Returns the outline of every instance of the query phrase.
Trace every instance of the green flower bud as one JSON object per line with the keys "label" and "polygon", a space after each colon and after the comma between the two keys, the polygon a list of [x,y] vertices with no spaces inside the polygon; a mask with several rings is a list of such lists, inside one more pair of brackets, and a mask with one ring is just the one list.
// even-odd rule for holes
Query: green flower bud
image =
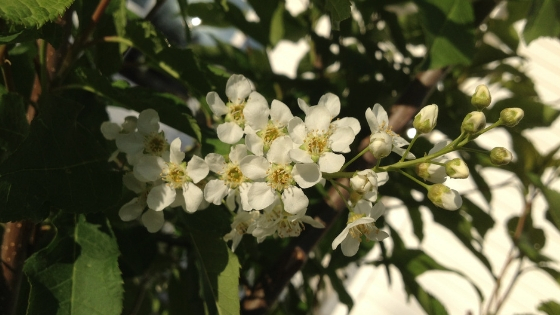
{"label": "green flower bud", "polygon": [[498,165],[505,165],[511,162],[512,158],[513,157],[511,152],[505,148],[501,147],[494,147],[490,152],[490,159],[493,164]]}
{"label": "green flower bud", "polygon": [[432,131],[436,125],[437,121],[438,111],[438,107],[435,103],[424,107],[415,117],[413,123],[414,128],[420,133],[428,133]]}
{"label": "green flower bud", "polygon": [[462,205],[462,199],[459,193],[442,184],[435,184],[430,186],[428,190],[428,198],[437,206],[444,209],[449,210],[455,210],[459,209]]}
{"label": "green flower bud", "polygon": [[471,104],[477,108],[480,111],[486,108],[490,105],[491,101],[491,97],[490,92],[487,86],[485,85],[480,85],[478,86],[477,86],[473,95],[472,96],[471,100]]}
{"label": "green flower bud", "polygon": [[461,159],[459,158],[455,158],[455,159],[448,161],[445,165],[446,174],[451,178],[462,179],[466,179],[469,175],[469,169],[465,162]]}
{"label": "green flower bud", "polygon": [[524,111],[520,108],[505,108],[507,109],[503,109],[500,113],[500,119],[503,123],[504,126],[511,127],[517,125],[524,116]]}
{"label": "green flower bud", "polygon": [[486,118],[484,114],[484,113],[478,111],[474,111],[468,114],[467,114],[462,123],[461,128],[464,131],[468,133],[476,133],[480,131],[485,127],[486,123]]}

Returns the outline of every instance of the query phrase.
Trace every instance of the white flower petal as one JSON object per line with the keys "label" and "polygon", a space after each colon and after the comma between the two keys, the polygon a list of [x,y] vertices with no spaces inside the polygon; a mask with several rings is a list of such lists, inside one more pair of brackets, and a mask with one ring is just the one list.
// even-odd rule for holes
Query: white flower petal
{"label": "white flower petal", "polygon": [[341,249],[344,255],[348,257],[353,256],[356,254],[359,249],[360,244],[360,240],[358,239],[354,239],[354,238],[350,236],[351,237],[347,237],[342,241],[341,245]]}
{"label": "white flower petal", "polygon": [[387,232],[380,230],[376,228],[377,229],[372,230],[367,236],[368,239],[373,240],[381,241],[389,237],[389,234]]}
{"label": "white flower petal", "polygon": [[146,109],[139,114],[136,127],[137,127],[139,133],[146,135],[159,131],[159,123],[160,119],[158,114],[155,110],[151,109]]}
{"label": "white flower petal", "polygon": [[289,151],[289,155],[292,160],[297,163],[313,163],[313,161],[308,153],[298,148]]}
{"label": "white flower petal", "polygon": [[251,86],[248,80],[242,75],[238,75],[234,74],[228,80],[226,86],[226,94],[231,102],[235,104],[241,104],[247,97],[251,91]]}
{"label": "white flower petal", "polygon": [[372,203],[369,201],[362,199],[361,199],[356,202],[356,204],[353,210],[354,212],[360,214],[364,214],[368,215],[371,214],[372,210]]}
{"label": "white flower petal", "polygon": [[209,106],[213,113],[217,116],[222,116],[227,114],[228,112],[228,108],[216,92],[209,92],[206,97],[206,100]]}
{"label": "white flower petal", "polygon": [[337,154],[330,152],[325,152],[319,159],[318,163],[321,172],[331,173],[338,172],[344,164],[345,160],[345,158],[343,155]]}
{"label": "white flower petal", "polygon": [[176,195],[176,191],[172,188],[165,184],[161,184],[151,189],[148,195],[147,200],[147,204],[149,208],[158,211],[160,211],[169,206],[175,199]]}
{"label": "white flower petal", "polygon": [[238,142],[242,137],[244,133],[242,128],[234,122],[228,122],[218,125],[217,130],[218,138],[223,142],[229,144],[234,144]]}
{"label": "white flower petal", "polygon": [[361,128],[361,126],[359,122],[356,118],[350,117],[343,117],[345,118],[338,119],[330,123],[334,125],[338,128],[343,127],[350,127],[355,135],[356,135],[360,132]]}
{"label": "white flower petal", "polygon": [[149,209],[142,216],[141,220],[142,220],[143,225],[147,228],[148,232],[153,233],[157,232],[158,231],[163,227],[164,221],[164,213],[161,211],[156,211]]}
{"label": "white flower petal", "polygon": [[292,171],[292,175],[295,180],[300,187],[304,188],[308,188],[313,186],[319,182],[322,178],[322,175],[317,164],[313,163],[306,163],[302,164],[295,164]]}
{"label": "white flower petal", "polygon": [[139,160],[134,167],[134,174],[136,178],[140,180],[147,179],[147,181],[154,181],[160,178],[162,171],[167,168],[165,161],[160,157],[156,156],[144,155]]}
{"label": "white flower petal", "polygon": [[248,150],[252,152],[254,155],[261,156],[264,154],[264,143],[261,137],[260,137],[254,133],[247,133],[247,128],[246,126],[245,133],[246,133],[245,140],[245,146],[246,144]]}
{"label": "white flower petal", "polygon": [[342,242],[347,236],[349,232],[349,228],[347,227],[333,240],[332,245],[332,249],[335,250]]}
{"label": "white flower petal", "polygon": [[336,129],[333,134],[329,138],[330,146],[333,151],[338,152],[349,151],[349,145],[354,141],[355,137],[353,130],[349,127],[342,127]]}
{"label": "white flower petal", "polygon": [[276,193],[264,182],[255,182],[251,187],[248,192],[248,199],[250,206],[256,210],[261,210],[273,203],[276,197]]}
{"label": "white flower petal", "polygon": [[209,168],[205,161],[201,158],[197,156],[193,156],[189,162],[188,163],[186,168],[188,176],[191,178],[194,183],[198,183],[199,181],[203,179],[207,176],[209,172]]}
{"label": "white flower petal", "polygon": [[137,194],[141,193],[142,192],[146,189],[146,183],[137,179],[134,175],[133,173],[128,173],[123,176],[123,184],[124,184],[126,188],[132,191]]}
{"label": "white flower petal", "polygon": [[204,194],[205,200],[216,205],[222,204],[222,199],[229,193],[229,189],[223,180],[213,179],[208,182],[205,186],[204,190]]}
{"label": "white flower petal", "polygon": [[248,194],[253,184],[251,183],[242,183],[238,190],[241,202],[241,206],[244,211],[250,211],[254,209],[249,203],[249,194]]}
{"label": "white flower petal", "polygon": [[139,217],[144,209],[145,205],[140,204],[137,197],[136,197],[121,207],[119,211],[119,217],[124,221],[130,221],[135,219]]}
{"label": "white flower petal", "polygon": [[313,106],[309,111],[305,119],[305,125],[309,131],[316,131],[322,133],[326,133],[329,128],[331,120],[331,114],[328,109],[324,106]]}
{"label": "white flower petal", "polygon": [[373,108],[373,113],[376,118],[377,122],[380,127],[383,126],[387,129],[389,121],[387,113],[383,107],[379,104],[375,104]]}
{"label": "white flower petal", "polygon": [[249,96],[248,100],[244,107],[243,112],[245,119],[246,124],[256,130],[260,130],[265,128],[268,122],[270,110],[268,104],[266,100],[260,93],[256,92],[252,92]]}
{"label": "white flower petal", "polygon": [[[393,152],[394,152],[401,156],[405,153],[406,150],[403,148],[401,148],[393,146],[392,151]],[[407,156],[404,158],[409,159],[415,159],[415,155],[413,153],[409,152],[408,152]]]}
{"label": "white flower petal", "polygon": [[246,156],[247,156],[247,149],[246,145],[242,144],[240,144],[233,146],[230,150],[229,157],[230,161],[237,164]]}
{"label": "white flower petal", "polygon": [[244,176],[245,176],[253,180],[257,180],[265,178],[268,169],[270,166],[270,164],[265,157],[259,156],[250,155],[242,159],[239,165]]}
{"label": "white flower petal", "polygon": [[368,125],[372,134],[378,132],[380,128],[379,124],[377,123],[377,119],[370,108],[367,108],[365,114]]}
{"label": "white flower petal", "polygon": [[444,209],[449,210],[455,210],[459,209],[462,205],[462,200],[461,196],[456,190],[452,189],[451,188],[449,193],[443,194],[441,199],[442,203]]}
{"label": "white flower petal", "polygon": [[289,134],[292,139],[293,142],[300,145],[303,144],[305,139],[307,135],[307,131],[305,125],[305,124],[298,116],[295,117],[289,121],[288,126],[288,130]]}
{"label": "white flower petal", "polygon": [[312,227],[319,228],[325,228],[324,224],[323,223],[316,220],[315,220],[309,216],[303,216],[300,220],[304,223],[306,223],[312,226]]}
{"label": "white flower petal", "polygon": [[106,121],[108,122],[103,122],[101,125],[100,130],[106,140],[115,140],[116,138],[119,134],[122,129],[118,124],[110,122]]}
{"label": "white flower petal", "polygon": [[181,140],[180,138],[176,138],[171,142],[170,146],[169,157],[169,161],[176,164],[181,164],[185,157],[185,153],[181,150]]}
{"label": "white flower petal", "polygon": [[318,103],[318,105],[320,105],[324,106],[328,109],[331,114],[331,119],[339,115],[341,105],[339,97],[332,93],[327,93],[321,97]]}
{"label": "white flower petal", "polygon": [[224,167],[226,166],[225,159],[223,156],[215,153],[210,153],[205,157],[205,161],[211,171],[218,174],[222,173]]}
{"label": "white flower petal", "polygon": [[301,211],[305,211],[309,204],[309,200],[302,190],[298,187],[291,187],[284,190],[282,194],[282,200],[284,204],[284,210],[289,213],[295,214]]}
{"label": "white flower petal", "polygon": [[144,148],[144,136],[137,132],[133,132],[126,134],[120,134],[115,138],[116,142],[117,148],[121,151],[132,155],[143,152]]}
{"label": "white flower petal", "polygon": [[283,136],[278,138],[273,141],[267,154],[267,158],[271,163],[280,164],[290,164],[292,161],[289,155],[289,151],[294,147],[294,144],[289,136]]}
{"label": "white flower petal", "polygon": [[302,99],[297,98],[299,99],[297,100],[299,108],[307,115],[310,108],[310,106]]}
{"label": "white flower petal", "polygon": [[185,200],[185,207],[188,212],[192,213],[196,211],[199,207],[203,199],[203,193],[201,189],[193,183],[188,182],[183,185],[183,197]]}
{"label": "white flower petal", "polygon": [[272,100],[271,106],[270,117],[274,124],[279,127],[283,127],[287,126],[290,120],[294,117],[289,108],[289,107],[282,102],[277,100]]}
{"label": "white flower petal", "polygon": [[367,215],[375,220],[376,220],[382,215],[383,215],[385,211],[385,207],[383,203],[379,202],[378,201],[371,209],[369,214]]}
{"label": "white flower petal", "polygon": [[381,173],[376,173],[377,178],[377,182],[378,186],[384,185],[389,179],[389,177],[388,172],[379,172]]}

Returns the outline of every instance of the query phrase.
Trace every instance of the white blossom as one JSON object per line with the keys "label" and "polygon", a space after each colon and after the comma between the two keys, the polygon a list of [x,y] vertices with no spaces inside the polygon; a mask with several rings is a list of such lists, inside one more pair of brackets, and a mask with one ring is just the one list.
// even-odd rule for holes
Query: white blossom
{"label": "white blossom", "polygon": [[268,119],[266,110],[259,113],[262,117],[255,119],[255,123],[251,126],[246,126],[245,131],[246,135],[245,140],[247,147],[253,154],[261,156],[268,151],[273,141],[278,138],[288,134],[287,127],[290,120],[294,117],[288,107],[283,103],[277,100],[273,100],[271,104],[270,117],[269,121],[264,119]]}
{"label": "white blossom", "polygon": [[375,221],[385,212],[385,208],[381,201],[372,206],[371,203],[361,199],[360,206],[354,208],[354,211],[349,214],[347,225],[343,231],[335,238],[332,244],[332,250],[336,249],[340,244],[343,254],[346,256],[352,256],[356,254],[358,250],[363,236],[367,238],[365,239],[381,241],[389,236],[386,232],[378,229],[375,225]]}
{"label": "white blossom", "polygon": [[[391,151],[396,153],[402,156],[406,152],[402,147],[410,143],[402,138],[402,137],[391,130],[387,113],[384,109],[380,104],[375,104],[372,109],[368,108],[366,111],[365,115],[372,134],[373,135],[379,132],[385,133],[391,137],[392,143],[392,147]],[[406,157],[407,159],[411,159],[415,158],[413,154],[409,152]]]}
{"label": "white blossom", "polygon": [[378,187],[384,184],[388,180],[388,176],[387,172],[377,173],[370,169],[366,169],[361,171],[356,172],[354,176],[350,180],[350,185],[353,190],[360,195],[361,199],[364,199],[372,202],[376,202],[378,193],[377,191]]}
{"label": "white blossom", "polygon": [[[444,165],[439,165],[444,163],[449,159],[444,155],[434,158],[429,162],[421,163],[416,166],[416,171],[417,175],[427,181],[434,183],[442,183],[446,181],[447,177],[447,173]],[[438,152],[450,143],[450,140],[442,140],[434,145],[432,149],[427,153],[430,155]],[[440,164],[430,163],[431,162],[441,163]]]}
{"label": "white blossom", "polygon": [[215,173],[219,178],[208,181],[204,189],[204,197],[206,201],[218,205],[222,204],[222,200],[227,196],[226,203],[229,209],[234,209],[236,201],[241,205],[242,209],[248,211],[253,209],[249,204],[247,195],[250,185],[248,177],[244,175],[240,167],[240,162],[248,154],[246,145],[239,144],[232,147],[229,154],[229,162],[226,162],[225,158],[221,155],[213,153],[208,154],[205,159],[211,171]]}
{"label": "white blossom", "polygon": [[297,163],[318,163],[321,172],[331,173],[339,171],[345,162],[344,156],[333,152],[346,152],[350,144],[354,141],[355,135],[354,130],[349,126],[339,126],[331,123],[332,114],[326,106],[322,105],[318,105],[309,108],[304,122],[298,117],[294,117],[288,125],[288,131],[296,147],[289,152],[290,158]]}
{"label": "white blossom", "polygon": [[226,241],[232,240],[232,251],[235,251],[241,240],[244,234],[251,234],[256,226],[256,222],[260,215],[260,211],[241,211],[236,214],[234,219],[231,225],[232,230],[222,238]]}
{"label": "white blossom", "polygon": [[257,126],[267,122],[269,110],[268,104],[264,97],[257,92],[252,92],[250,83],[243,75],[232,75],[228,80],[226,87],[226,95],[229,100],[225,104],[216,92],[209,92],[206,97],[206,100],[214,114],[220,117],[225,115],[224,123],[218,125],[217,130],[218,137],[223,143],[233,144],[237,143],[244,135],[244,129],[246,125],[254,129]]}
{"label": "white blossom", "polygon": [[204,160],[197,156],[193,156],[188,163],[184,162],[185,153],[181,151],[181,140],[178,138],[171,142],[169,154],[163,157],[148,155],[142,156],[134,168],[134,174],[140,181],[154,181],[161,179],[161,184],[154,186],[150,191],[147,198],[147,203],[150,209],[160,211],[174,203],[178,192],[184,199],[185,207],[188,212],[195,212],[199,207],[203,198],[203,194],[201,189],[196,184],[207,176],[209,170],[208,166]]}
{"label": "white blossom", "polygon": [[[313,163],[304,163],[292,165],[292,161],[288,153],[290,148],[294,146],[293,142],[289,136],[284,136],[275,140],[271,145],[266,157],[256,156],[247,156],[242,160],[240,165],[243,172],[247,177],[255,181],[250,188],[248,194],[249,203],[254,209],[259,210],[263,209],[273,203],[278,196],[280,194],[288,212],[295,214],[302,210],[307,208],[309,201],[307,197],[303,192],[301,188],[308,188],[318,183],[321,178],[321,174],[317,165]],[[296,187],[297,182],[300,187]]]}

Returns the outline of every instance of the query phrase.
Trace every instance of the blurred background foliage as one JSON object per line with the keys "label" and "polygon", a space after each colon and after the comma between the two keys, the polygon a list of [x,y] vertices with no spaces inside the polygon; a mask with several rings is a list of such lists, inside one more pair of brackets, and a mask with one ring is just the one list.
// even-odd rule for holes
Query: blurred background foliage
{"label": "blurred background foliage", "polygon": [[[341,97],[341,116],[357,117],[363,125],[352,150],[357,153],[361,139],[369,137],[364,111],[379,102],[391,113],[391,104],[405,104],[417,111],[425,104],[439,104],[438,130],[451,139],[459,135],[462,118],[471,111],[470,94],[460,87],[471,79],[480,79],[510,91],[509,96],[495,103],[487,113],[488,122],[496,121],[504,107],[521,107],[526,116],[518,126],[506,130],[511,136],[517,160],[503,168],[522,182],[521,192],[528,205],[538,192],[548,201],[547,220],[560,230],[560,193],[548,188],[542,177],[547,169],[557,170],[560,164],[554,150],[542,155],[522,133],[524,129],[550,126],[560,112],[540,102],[531,78],[522,69],[523,58],[516,54],[521,40],[528,43],[542,36],[558,37],[560,33],[560,2],[553,0],[514,0],[497,2],[486,0],[419,0],[415,1],[319,0],[304,1],[296,13],[282,0],[212,1],[163,0],[151,1],[41,1],[47,10],[41,11],[24,1],[14,6],[0,5],[0,43],[4,74],[0,88],[0,222],[32,220],[40,226],[31,250],[35,255],[27,261],[15,313],[22,314],[44,304],[48,312],[81,313],[75,306],[65,309],[59,301],[85,302],[88,298],[68,287],[59,296],[55,289],[62,281],[85,286],[85,280],[63,268],[67,262],[78,269],[80,254],[96,252],[75,235],[102,237],[107,246],[118,245],[119,253],[106,254],[113,266],[96,265],[100,274],[117,265],[122,275],[88,282],[88,290],[114,285],[116,294],[124,291],[122,303],[96,295],[96,309],[103,314],[310,314],[320,305],[320,292],[330,285],[349,308],[354,304],[337,271],[362,260],[374,246],[381,246],[381,256],[372,264],[396,267],[400,271],[407,293],[416,299],[427,314],[447,314],[444,305],[426,291],[416,279],[426,271],[441,270],[469,277],[443,265],[418,248],[407,248],[395,228],[381,218],[380,228],[391,232],[392,248],[365,242],[355,257],[344,257],[340,250],[331,251],[331,241],[345,227],[345,210],[329,211],[323,190],[310,190],[310,216],[327,214],[328,229],[292,239],[268,239],[259,245],[254,238],[245,237],[233,255],[221,238],[230,229],[231,214],[225,208],[214,206],[194,214],[166,211],[167,226],[158,234],[149,234],[138,223],[122,223],[115,213],[133,195],[121,189],[121,170],[110,169],[106,159],[114,148],[101,137],[98,126],[107,119],[106,104],[134,110],[156,109],[164,123],[200,141],[193,151],[227,153],[230,148],[217,140],[205,95],[211,90],[223,95],[228,76],[242,73],[269,102],[276,98],[289,106],[295,115],[302,115],[296,104],[298,97],[313,105],[328,91]],[[379,189],[382,196],[398,198],[406,206],[419,243],[426,235],[419,207],[431,209],[434,220],[447,229],[499,280],[482,248],[485,235],[496,224],[493,215],[466,198],[460,211],[450,212],[438,209],[426,198],[413,197],[411,182],[393,173],[390,181]],[[508,223],[515,260],[528,261],[560,281],[557,263],[539,252],[546,240],[542,230],[532,226],[531,211],[522,209]],[[283,40],[306,45],[293,76],[273,70],[269,53]],[[475,170],[492,166],[487,154],[476,152],[460,153],[471,169],[471,176],[488,205],[493,199],[489,185]],[[299,245],[307,260],[293,270],[277,268]],[[433,146],[422,137],[412,149],[420,157]],[[548,301],[538,308],[547,314],[558,314],[558,301]],[[27,103],[40,113],[29,126],[26,122]],[[36,270],[47,266],[62,268],[47,279]],[[413,114],[399,116],[400,133],[407,130]],[[521,39],[513,24],[526,18]],[[421,80],[423,75],[434,74],[438,77],[429,85]],[[484,306],[490,300],[473,284]],[[286,281],[267,284],[271,273]],[[485,314],[497,313],[499,306],[487,307]],[[300,281],[288,281],[300,270]],[[473,142],[469,148],[483,149]],[[108,4],[96,16],[101,4]],[[66,252],[62,261],[56,254]]]}

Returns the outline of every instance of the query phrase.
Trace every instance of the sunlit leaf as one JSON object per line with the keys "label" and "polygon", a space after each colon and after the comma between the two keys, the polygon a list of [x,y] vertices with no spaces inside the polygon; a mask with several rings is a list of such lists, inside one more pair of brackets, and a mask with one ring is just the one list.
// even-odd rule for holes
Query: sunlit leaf
{"label": "sunlit leaf", "polygon": [[534,40],[542,36],[555,37],[560,35],[560,23],[558,19],[560,15],[558,11],[559,7],[557,1],[553,0],[537,0],[531,2],[531,6],[527,20],[527,22],[523,30],[523,37],[527,45],[528,45]]}
{"label": "sunlit leaf", "polygon": [[47,22],[55,19],[61,15],[75,0],[19,0],[17,1],[10,1],[4,2],[2,6],[0,6],[0,18],[4,19],[12,23],[19,24],[30,27],[34,26],[38,28]]}
{"label": "sunlit leaf", "polygon": [[538,310],[539,310],[547,314],[548,315],[555,315],[560,314],[560,305],[558,302],[552,301],[545,301],[547,302],[543,302],[538,306]]}
{"label": "sunlit leaf", "polygon": [[428,51],[423,65],[423,69],[441,68],[450,65],[469,65],[475,53],[474,38],[474,27],[473,23],[474,19],[473,10],[470,1],[466,0],[438,1],[436,0],[423,0],[417,2],[425,30],[426,44]]}

